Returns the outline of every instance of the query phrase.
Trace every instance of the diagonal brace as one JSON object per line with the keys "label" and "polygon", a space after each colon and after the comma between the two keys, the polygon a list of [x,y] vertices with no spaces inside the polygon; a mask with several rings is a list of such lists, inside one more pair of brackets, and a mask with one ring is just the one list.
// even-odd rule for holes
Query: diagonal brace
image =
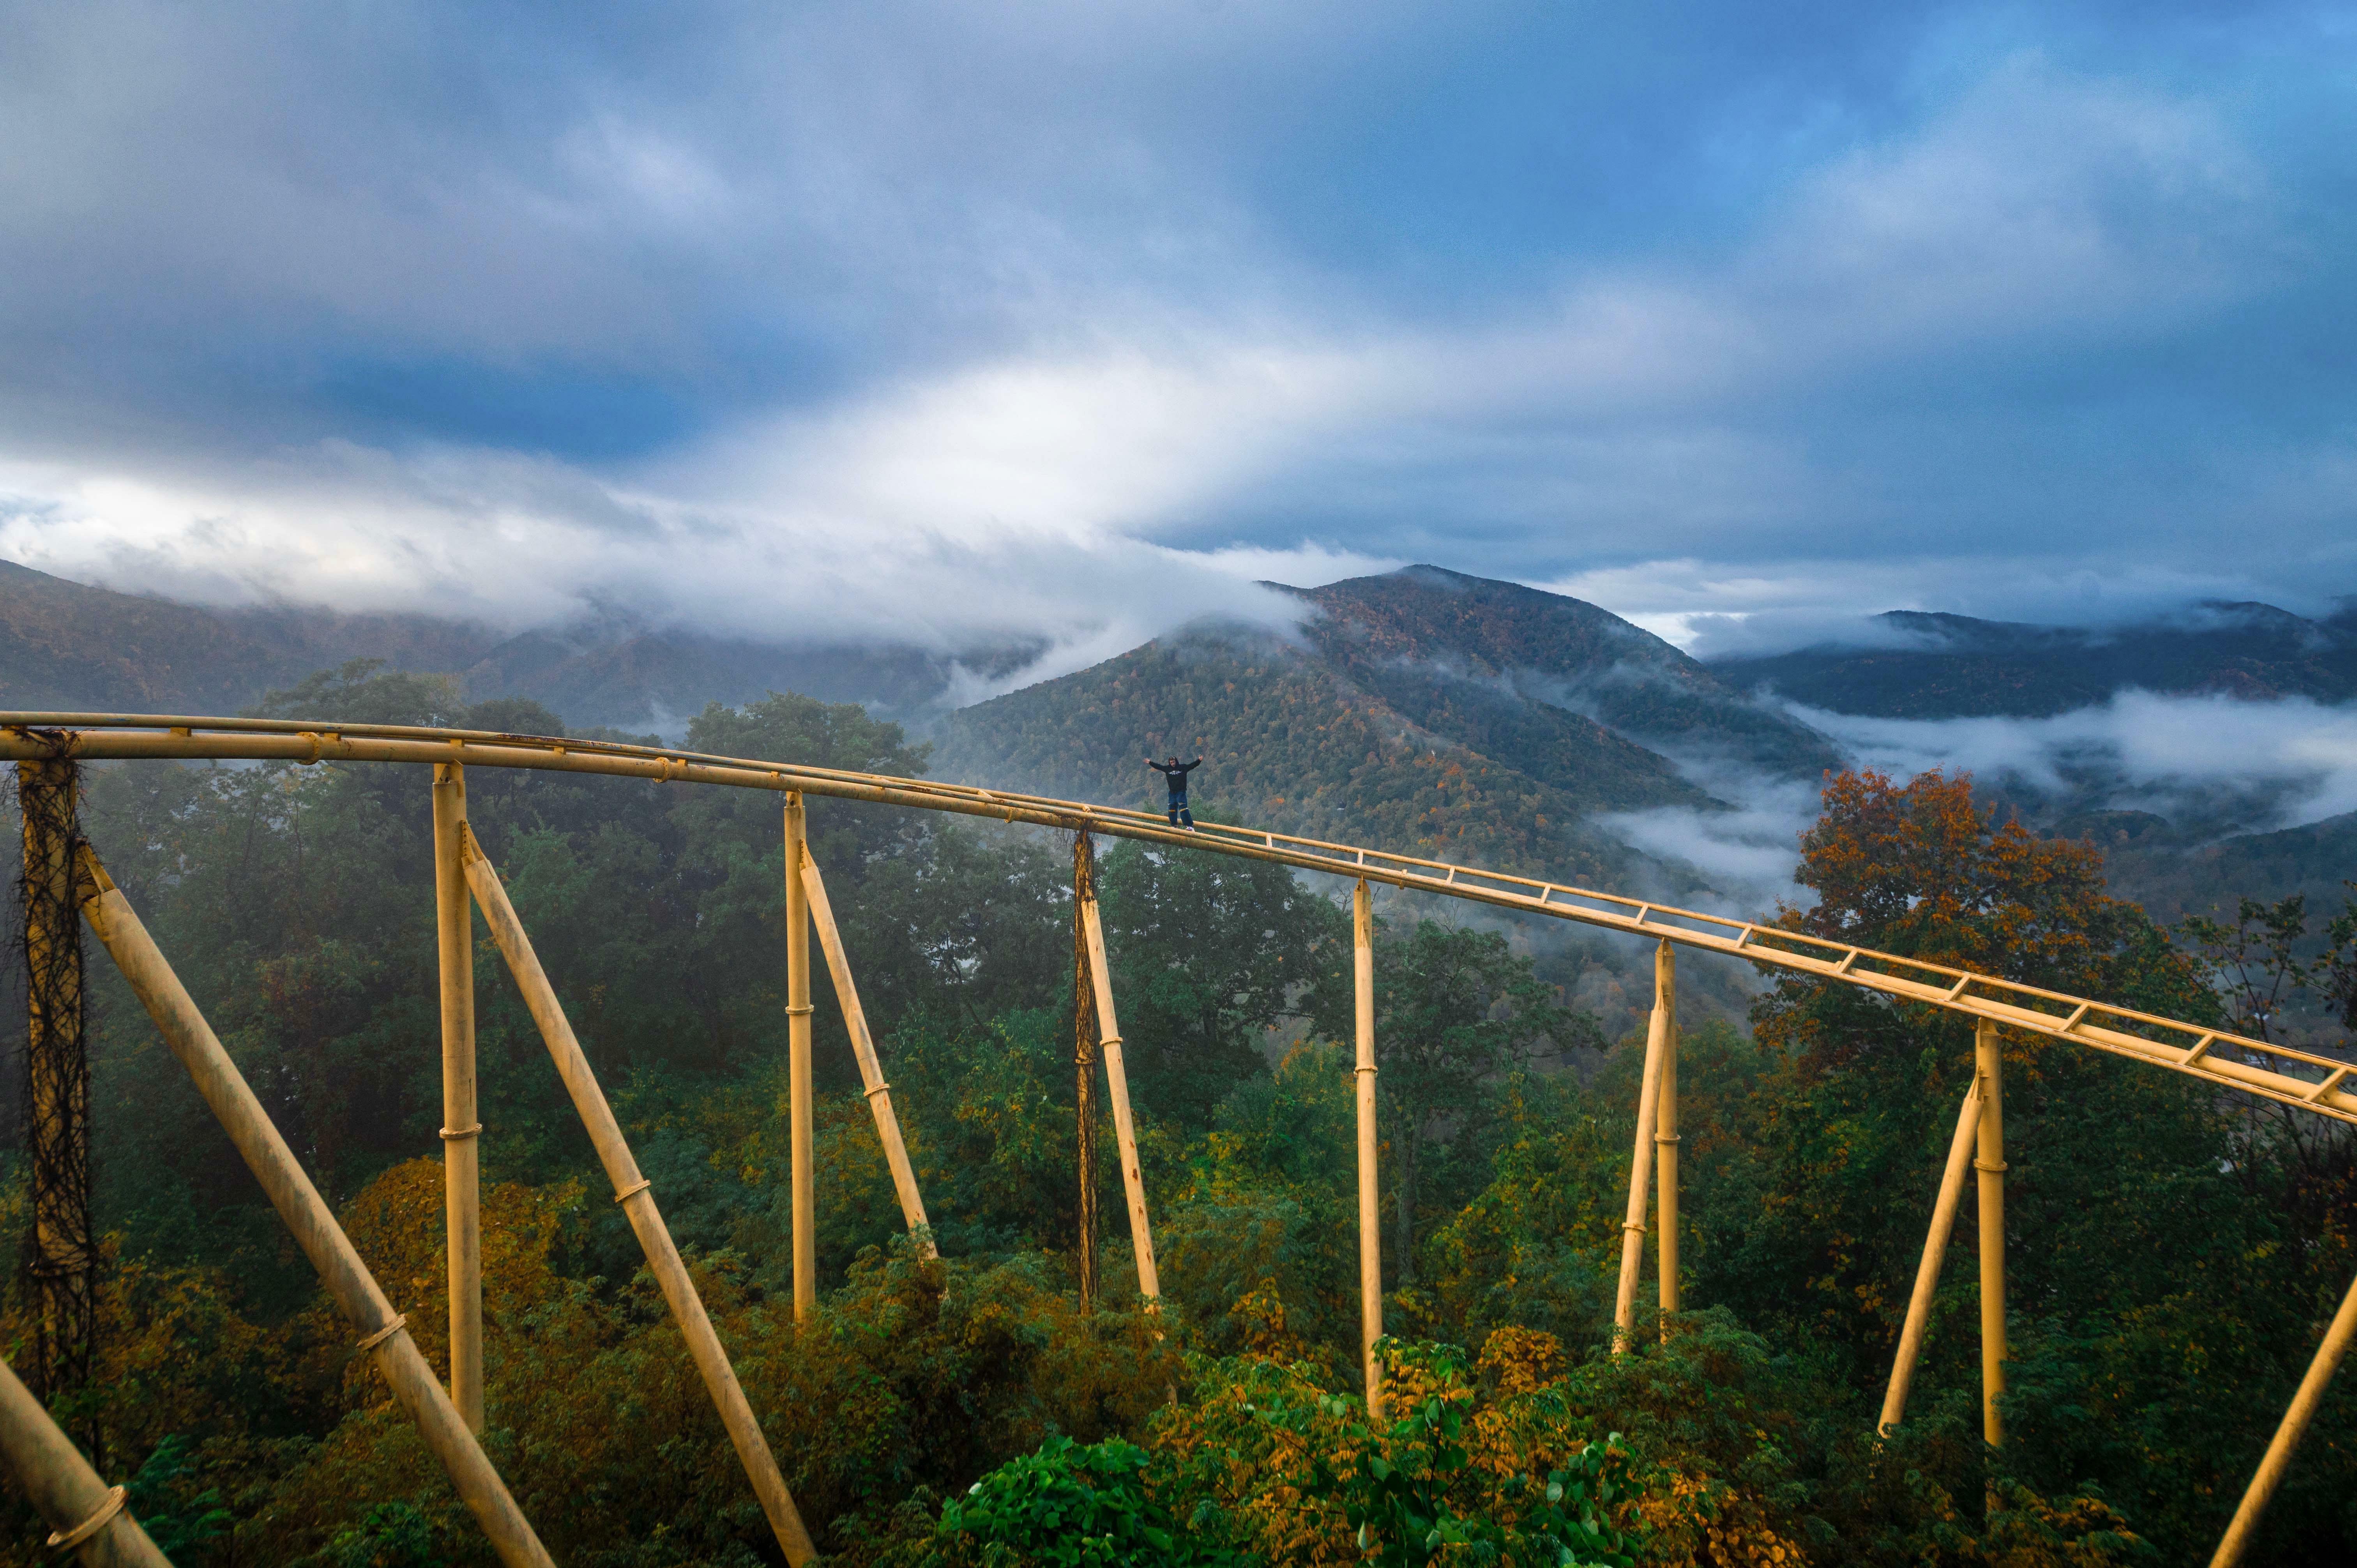
{"label": "diagonal brace", "polygon": [[929,1259],[938,1255],[912,1168],[847,959],[823,879],[813,858],[805,854],[801,869],[812,925],[816,930],[852,1042],[865,1090],[908,1229],[920,1257]]}
{"label": "diagonal brace", "polygon": [[344,1231],[131,907],[86,844],[81,847],[81,912],[245,1160],[393,1391],[509,1568],[554,1568],[549,1556]]}
{"label": "diagonal brace", "polygon": [[1977,1074],[1964,1099],[1957,1122],[1877,1430],[1886,1431],[1901,1420],[1914,1368],[1927,1327],[1929,1314],[1963,1188],[1964,1173],[1971,1164],[1981,1124],[1982,1084]]}
{"label": "diagonal brace", "polygon": [[493,867],[468,832],[462,841],[467,881],[541,1033],[683,1337],[780,1547],[795,1568],[813,1561],[816,1551],[697,1292],[625,1139]]}

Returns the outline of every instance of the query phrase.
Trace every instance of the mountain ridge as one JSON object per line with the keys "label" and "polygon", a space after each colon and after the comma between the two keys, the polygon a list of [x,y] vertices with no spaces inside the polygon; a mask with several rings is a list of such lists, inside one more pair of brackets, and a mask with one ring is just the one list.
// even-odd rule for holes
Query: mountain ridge
{"label": "mountain ridge", "polygon": [[2171,694],[2220,693],[2255,701],[2298,696],[2331,703],[2357,698],[2357,599],[2349,599],[2328,617],[2311,619],[2261,602],[2201,601],[2176,620],[2151,620],[2115,627],[2072,627],[1986,620],[1942,612],[1889,611],[1869,620],[1884,640],[1878,647],[1824,641],[1773,654],[1723,656],[1706,662],[1727,683],[1832,712],[1889,718],[2044,717],[2102,703],[2125,689]]}
{"label": "mountain ridge", "polygon": [[960,667],[986,679],[1005,677],[1044,650],[1045,643],[1012,643],[952,654],[918,649],[765,642],[664,631],[614,617],[511,634],[479,623],[406,614],[348,613],[302,606],[216,609],[84,585],[0,560],[0,706],[25,711],[233,714],[321,669],[376,658],[398,669],[456,676],[473,695],[532,697],[578,725],[668,730],[711,701],[742,704],[777,688],[905,714],[942,700]]}
{"label": "mountain ridge", "polygon": [[[1659,732],[1695,731],[1710,711],[1743,718],[1714,737],[1753,766],[1789,774],[1838,762],[1831,742],[1782,715],[1754,705],[1663,640],[1591,604],[1518,585],[1421,566],[1308,589],[1287,588],[1310,612],[1291,639],[1252,628],[1200,626],[945,716],[934,730],[942,775],[992,787],[1037,789],[1153,809],[1159,785],[1142,765],[1146,752],[1202,754],[1211,765],[1194,784],[1200,805],[1294,832],[1615,885],[1637,870],[1635,854],[1587,824],[1597,813],[1664,807],[1722,808],[1670,757],[1621,730],[1632,714]],[[1604,695],[1586,712],[1566,693],[1580,684]],[[1633,665],[1642,679],[1616,678]]]}

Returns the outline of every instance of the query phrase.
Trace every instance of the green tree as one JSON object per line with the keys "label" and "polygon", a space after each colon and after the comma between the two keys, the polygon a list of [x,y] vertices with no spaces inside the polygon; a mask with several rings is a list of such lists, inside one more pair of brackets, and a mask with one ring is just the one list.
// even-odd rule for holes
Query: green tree
{"label": "green tree", "polygon": [[[1378,1106],[1391,1171],[1394,1263],[1401,1283],[1415,1282],[1416,1221],[1431,1167],[1442,1155],[1477,1152],[1492,1120],[1494,1091],[1506,1075],[1542,1056],[1602,1045],[1595,1017],[1562,1005],[1554,988],[1536,977],[1531,958],[1515,954],[1502,933],[1421,919],[1403,936],[1378,921],[1374,972]],[[1347,966],[1335,965],[1321,976],[1314,1004],[1317,1026],[1333,1038],[1352,1038],[1355,1004]]]}
{"label": "green tree", "polygon": [[1164,1122],[1195,1133],[1209,1126],[1211,1110],[1238,1080],[1267,1069],[1264,1043],[1309,994],[1318,976],[1349,944],[1342,917],[1330,902],[1305,888],[1287,868],[1271,864],[1125,842],[1105,855],[1097,880],[1127,1066],[1135,1101]]}
{"label": "green tree", "polygon": [[[2344,1190],[2304,1196],[2285,1151],[2245,1136],[2240,1110],[2201,1086],[2041,1035],[2003,1039],[2011,1351],[2007,1460],[2035,1488],[2056,1495],[2094,1481],[2169,1554],[2214,1537],[2296,1376],[2316,1305],[2348,1268]],[[1686,1165],[1689,1205],[1720,1238],[1696,1256],[1689,1300],[1731,1305],[1749,1325],[1801,1347],[1867,1412],[1889,1369],[1958,1103],[1974,1072],[1971,1023],[1834,982],[1783,974],[1754,1007],[1755,1032],[1772,1060],[1754,1097],[1724,1121],[1735,1148]],[[2199,969],[2136,908],[2107,895],[2094,845],[2040,838],[1974,804],[1970,779],[1927,773],[1904,785],[1868,772],[1828,779],[1824,817],[1804,837],[1796,881],[1817,893],[1813,907],[1781,913],[1786,927],[2204,1023],[2221,1013]],[[1966,1411],[1979,1382],[1968,1202],[1951,1247],[1911,1408],[1935,1427],[1948,1390]],[[1921,1449],[1923,1482],[1961,1498],[1983,1489],[1982,1454],[1960,1414],[1957,1440]]]}

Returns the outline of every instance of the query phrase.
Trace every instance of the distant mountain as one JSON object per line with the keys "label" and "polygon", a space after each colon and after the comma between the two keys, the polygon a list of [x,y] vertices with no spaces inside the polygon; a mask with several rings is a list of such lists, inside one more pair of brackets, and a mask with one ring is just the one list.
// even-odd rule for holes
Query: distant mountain
{"label": "distant mountain", "polygon": [[2164,924],[2195,914],[2233,920],[2236,901],[2244,896],[2268,904],[2298,893],[2307,896],[2311,915],[2319,918],[2339,911],[2357,874],[2357,813],[2345,813],[2292,828],[2215,836],[2182,827],[2149,811],[2102,810],[2067,817],[2041,830],[2049,836],[2088,840],[2105,853],[2107,879],[2114,893],[2136,902]]}
{"label": "distant mountain", "polygon": [[1630,853],[1585,824],[1594,812],[1713,802],[1666,757],[1620,727],[1790,771],[1836,765],[1832,746],[1803,725],[1751,705],[1660,639],[1588,604],[1511,585],[1419,567],[1297,593],[1316,610],[1297,641],[1258,629],[1203,627],[949,715],[937,729],[936,769],[944,777],[1155,808],[1163,786],[1142,764],[1146,754],[1206,757],[1195,791],[1202,807],[1289,831],[1522,870],[1615,883],[1630,868]]}
{"label": "distant mountain", "polygon": [[[299,608],[209,609],[81,585],[0,561],[0,707],[16,710],[232,714],[314,671],[360,658],[381,658],[396,669],[456,675],[473,697],[520,695],[536,699],[576,725],[671,730],[710,700],[737,704],[781,689],[907,714],[942,698],[952,680],[952,656],[916,649],[781,646],[656,630],[619,618],[512,637],[479,625],[418,616],[349,614]],[[1005,675],[1037,655],[1039,648],[1011,645],[970,651],[956,662],[985,679]]]}
{"label": "distant mountain", "polygon": [[[958,675],[1002,681],[1042,651],[1038,643],[947,654],[908,648],[788,647],[662,630],[615,617],[513,636],[465,621],[293,608],[214,610],[94,588],[0,562],[0,708],[230,714],[355,657],[459,678],[468,697],[530,696],[576,725],[673,732],[708,701],[740,703],[778,689],[869,705],[935,741],[937,776],[1156,809],[1162,789],[1144,754],[1205,756],[1194,789],[1199,809],[1276,828],[1673,897],[1706,897],[1685,869],[1648,861],[1594,822],[1601,812],[1719,806],[1698,779],[1733,794],[1761,775],[1811,779],[1845,762],[1835,745],[1757,691],[1844,713],[1910,717],[2042,716],[2103,701],[2123,687],[2339,702],[2357,698],[2357,606],[2314,621],[2264,605],[2206,605],[2146,626],[2105,629],[2041,627],[1901,611],[1878,618],[1878,647],[1822,646],[1770,657],[1699,662],[1629,622],[1581,600],[1426,566],[1301,590],[1298,630],[1198,627],[1080,671],[952,713],[946,701]],[[2305,890],[2318,907],[2339,908],[2341,879],[2357,875],[2357,815],[2277,832],[2242,831],[2270,815],[2266,799],[2189,799],[2172,820],[2109,807],[2120,796],[2099,757],[2080,757],[2060,785],[1995,772],[1983,779],[1989,800],[2057,833],[2102,844],[2115,889],[2165,918]]]}
{"label": "distant mountain", "polygon": [[1544,777],[1576,775],[1594,767],[1588,754],[1599,734],[1616,736],[1684,758],[1734,761],[1768,773],[1812,778],[1843,764],[1837,749],[1823,736],[1752,700],[1672,645],[1598,607],[1571,597],[1426,566],[1297,592],[1325,612],[1306,624],[1305,635],[1334,667],[1418,722],[1455,736]]}
{"label": "distant mountain", "polygon": [[81,585],[0,561],[0,706],[19,710],[233,714],[270,688],[356,657],[381,657],[402,668],[440,671],[465,668],[500,639],[484,628],[415,617],[276,609],[221,612]]}
{"label": "distant mountain", "polygon": [[2332,703],[2357,697],[2357,601],[2348,601],[2334,617],[2314,621],[2265,604],[2208,602],[2170,619],[2115,628],[2069,628],[1982,620],[1954,615],[1894,611],[1875,618],[1875,646],[1817,645],[1775,655],[1711,660],[1710,671],[1739,691],[1763,687],[1797,703],[1843,713],[1888,717],[2048,716],[2103,702],[2129,687],[2167,693],[2216,693],[2252,700],[2298,695]]}

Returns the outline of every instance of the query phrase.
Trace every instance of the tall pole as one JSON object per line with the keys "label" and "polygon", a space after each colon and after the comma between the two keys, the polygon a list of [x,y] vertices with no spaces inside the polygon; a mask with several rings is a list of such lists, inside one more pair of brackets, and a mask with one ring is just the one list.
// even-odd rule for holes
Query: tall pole
{"label": "tall pole", "polygon": [[2210,1568],[2233,1568],[2242,1560],[2262,1516],[2287,1473],[2292,1455],[2317,1410],[2331,1379],[2357,1335],[2357,1283],[2353,1283],[2341,1303],[2212,1558]]}
{"label": "tall pole", "polygon": [[1886,1430],[1901,1421],[1914,1368],[1928,1327],[1928,1319],[1961,1197],[1964,1175],[1981,1125],[1981,1086],[1976,1077],[1963,1102],[1950,1148],[1881,1412],[1877,1430]]}
{"label": "tall pole", "polygon": [[813,1153],[814,1140],[812,1077],[812,1014],[809,953],[810,918],[802,869],[807,858],[807,822],[802,793],[788,792],[784,810],[789,1036],[789,1089],[791,1130],[791,1267],[794,1320],[807,1323],[814,1310],[816,1291],[815,1230]]}
{"label": "tall pole", "polygon": [[1371,1418],[1381,1419],[1382,1401],[1375,1346],[1382,1334],[1383,1302],[1378,1171],[1376,1066],[1374,1042],[1373,939],[1370,889],[1362,878],[1354,887],[1353,907],[1357,1145],[1362,1364],[1368,1411]]}
{"label": "tall pole", "polygon": [[1985,1440],[1991,1448],[2003,1444],[2002,1423],[1998,1402],[2005,1388],[2003,1369],[2007,1352],[2004,1178],[2006,1169],[2002,1117],[2002,1060],[1996,1024],[1981,1019],[1975,1032],[1976,1073],[1982,1101],[1976,1157],[1984,1423]]}
{"label": "tall pole", "polygon": [[1655,1144],[1663,1061],[1667,1047],[1663,1027],[1669,1021],[1657,1005],[1651,1017],[1640,1096],[1616,1301],[1612,1351],[1617,1355],[1630,1348],[1633,1337],[1634,1303],[1641,1270],[1649,1179],[1655,1161]]}
{"label": "tall pole", "polygon": [[1084,830],[1075,835],[1073,855],[1073,905],[1074,1040],[1076,1079],[1076,1160],[1078,1182],[1078,1266],[1080,1295],[1083,1310],[1092,1309],[1099,1291],[1099,1226],[1095,1148],[1099,1027],[1083,910],[1093,899],[1092,846]]}
{"label": "tall pole", "polygon": [[90,1237],[89,1084],[83,954],[74,885],[74,857],[78,844],[77,768],[70,760],[21,761],[17,769],[24,841],[23,894],[28,1007],[27,1122],[33,1220],[32,1248],[27,1268],[34,1283],[34,1388],[45,1400],[81,1387],[88,1380],[94,1328],[94,1278],[97,1256]]}
{"label": "tall pole", "polygon": [[1663,1041],[1661,1080],[1654,1141],[1657,1151],[1657,1256],[1660,1307],[1665,1318],[1679,1310],[1679,1180],[1677,1087],[1678,1039],[1674,996],[1675,960],[1672,945],[1664,938],[1657,947],[1654,1015]]}
{"label": "tall pole", "polygon": [[463,857],[467,816],[464,768],[456,762],[435,767],[432,790],[436,925],[439,968],[444,1113],[441,1133],[445,1155],[451,1402],[470,1430],[480,1434],[484,1425],[479,1156],[471,910]]}

